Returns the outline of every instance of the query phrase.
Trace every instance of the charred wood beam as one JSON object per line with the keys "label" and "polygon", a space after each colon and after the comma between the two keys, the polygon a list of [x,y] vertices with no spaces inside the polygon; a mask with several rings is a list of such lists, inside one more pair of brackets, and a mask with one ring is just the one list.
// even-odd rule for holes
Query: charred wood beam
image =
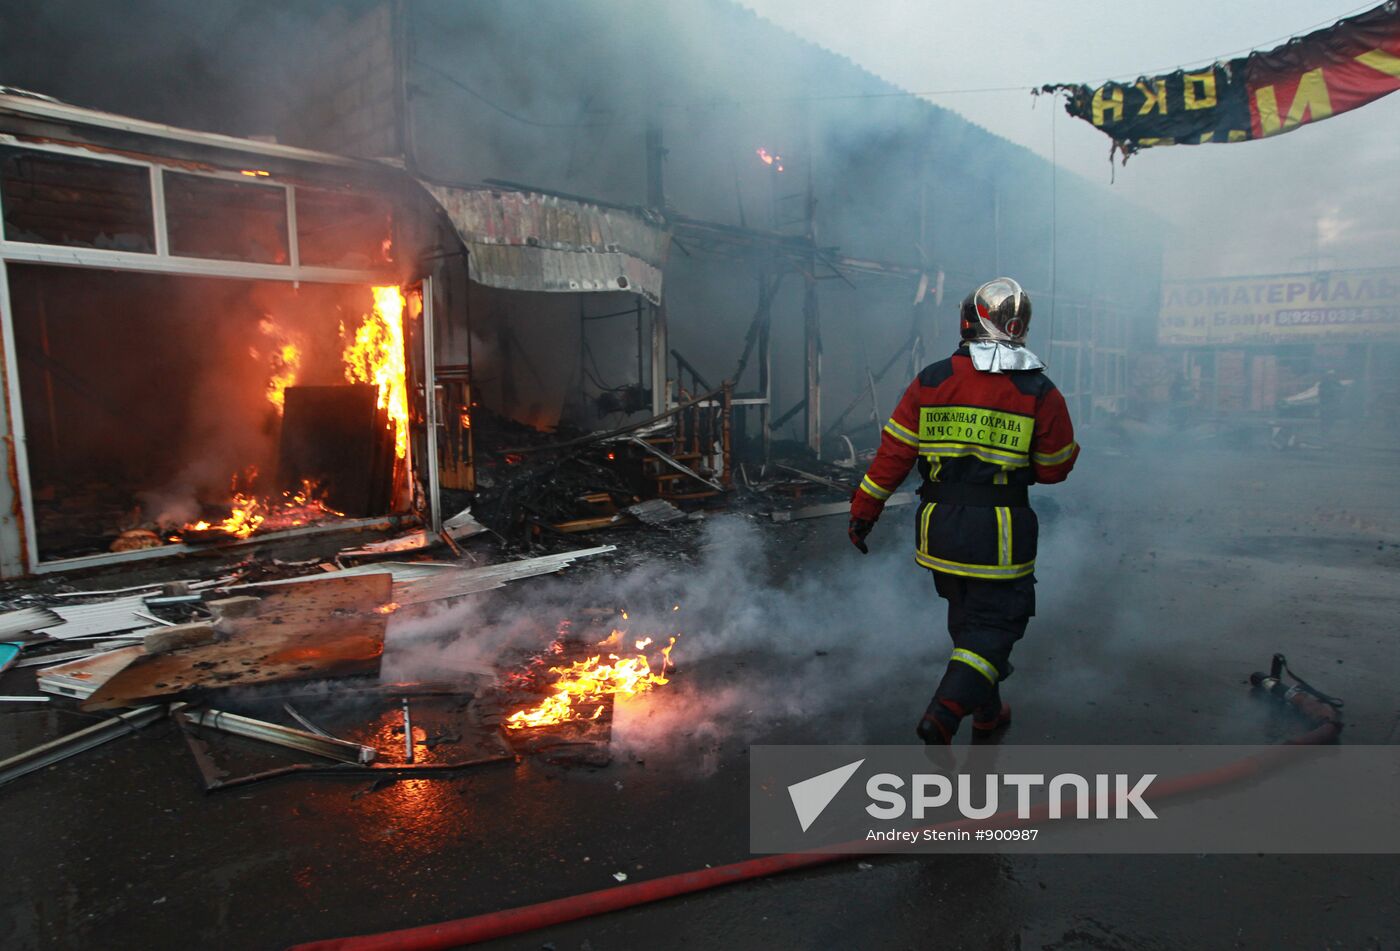
{"label": "charred wood beam", "polygon": [[544,446],[525,446],[496,450],[496,454],[523,454],[577,449],[612,439],[635,431],[665,420],[693,407],[714,399],[722,395],[722,388],[718,388],[690,400],[680,403],[664,412],[635,423],[628,424],[610,431],[591,434],[563,442]]}

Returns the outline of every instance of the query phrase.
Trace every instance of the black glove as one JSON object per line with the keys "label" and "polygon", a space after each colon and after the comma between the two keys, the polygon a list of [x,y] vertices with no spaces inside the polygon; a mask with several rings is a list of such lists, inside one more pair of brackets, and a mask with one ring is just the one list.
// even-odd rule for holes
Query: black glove
{"label": "black glove", "polygon": [[852,543],[864,554],[868,554],[869,550],[865,540],[875,525],[873,521],[856,517],[852,517],[849,522],[848,535]]}

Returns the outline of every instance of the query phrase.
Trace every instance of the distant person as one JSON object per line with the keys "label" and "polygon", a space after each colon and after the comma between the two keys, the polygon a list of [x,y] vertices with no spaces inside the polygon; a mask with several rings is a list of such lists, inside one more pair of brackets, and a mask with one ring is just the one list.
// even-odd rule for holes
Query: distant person
{"label": "distant person", "polygon": [[1342,383],[1335,369],[1328,369],[1318,383],[1318,417],[1321,436],[1328,441],[1336,437],[1341,417],[1344,392]]}
{"label": "distant person", "polygon": [[885,503],[917,463],[922,482],[916,520],[916,562],[932,571],[937,593],[948,601],[948,628],[955,648],[916,734],[929,745],[948,745],[968,714],[978,734],[987,735],[1010,722],[1011,710],[1001,699],[999,683],[1011,674],[1010,653],[1033,615],[1038,521],[1028,502],[1029,484],[1063,482],[1080,454],[1064,398],[1042,371],[1044,363],[1022,345],[1031,319],[1031,301],[1014,279],[998,278],[979,287],[961,302],[961,345],[951,357],[926,367],[911,383],[884,428],[878,453],[852,499],[849,538],[861,553]]}
{"label": "distant person", "polygon": [[1174,428],[1180,429],[1185,427],[1189,411],[1189,406],[1192,400],[1192,389],[1185,373],[1181,371],[1177,371],[1169,387],[1169,419]]}

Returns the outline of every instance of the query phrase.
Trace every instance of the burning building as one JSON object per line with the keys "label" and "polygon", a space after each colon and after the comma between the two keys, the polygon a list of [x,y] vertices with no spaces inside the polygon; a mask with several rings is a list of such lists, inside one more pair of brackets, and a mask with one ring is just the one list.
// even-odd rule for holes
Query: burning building
{"label": "burning building", "polygon": [[[1037,301],[1039,346],[1078,421],[1124,409],[1130,345],[1152,336],[1161,228],[1095,187],[725,0],[663,10],[631,0],[592,4],[367,2],[308,5],[295,15],[306,29],[225,44],[180,98],[167,97],[160,81],[186,39],[174,37],[102,95],[111,108],[261,137],[257,140],[191,133],[24,98],[12,100],[14,160],[6,168],[6,262],[17,351],[9,353],[19,516],[8,528],[6,571],[108,555],[113,542],[152,553],[223,537],[410,518],[438,523],[439,490],[476,490],[477,410],[537,429],[602,429],[660,414],[729,382],[734,452],[767,461],[773,442],[817,456],[844,437],[869,446],[911,369],[951,347],[962,290],[995,273],[1014,273]],[[106,206],[80,229],[18,218],[40,175],[97,176],[63,202]],[[722,484],[719,423],[696,421],[686,455],[703,477],[656,473],[706,492]],[[19,60],[16,80],[63,94],[65,79]],[[374,436],[326,438],[329,422],[358,415]],[[354,488],[324,475],[352,455],[367,462]],[[323,434],[297,450],[289,432]]]}
{"label": "burning building", "polygon": [[431,221],[426,200],[374,163],[248,140],[194,132],[75,108],[29,95],[0,96],[0,208],[3,212],[3,319],[10,461],[0,539],[5,575],[184,551],[197,544],[422,517],[429,511],[425,426],[430,417],[430,297],[413,252]]}
{"label": "burning building", "polygon": [[[481,405],[534,425],[658,410],[692,369],[712,385],[736,373],[737,418],[749,433],[817,446],[842,434],[870,443],[868,393],[888,411],[920,346],[929,358],[951,344],[952,307],[968,288],[998,272],[1015,275],[1038,302],[1038,345],[1078,420],[1121,411],[1129,395],[1127,350],[1152,338],[1164,225],[1153,217],[981,128],[726,0],[660,6],[631,0],[454,3],[447,0],[317,2],[290,9],[273,4],[243,3],[229,36],[177,11],[151,19],[150,62],[101,92],[108,108],[227,131],[276,134],[277,140],[346,155],[390,157],[412,175],[441,188],[475,188],[478,208],[495,193],[536,195],[502,204],[493,214],[506,231],[480,230],[467,244],[484,261],[515,234],[551,259],[478,268],[451,287],[443,365],[473,365]],[[666,273],[665,306],[615,279],[636,274],[610,267],[599,285],[596,269],[618,250]],[[81,80],[18,56],[11,81],[77,98]],[[545,223],[575,220],[581,207],[588,220],[572,240]],[[171,98],[161,77],[190,74],[189,88]],[[645,243],[607,237],[624,218]],[[209,49],[200,72],[185,67],[191,49]],[[48,23],[51,29],[82,32],[82,25]],[[895,352],[897,371],[878,373]],[[281,28],[254,31],[258,19]]]}
{"label": "burning building", "polygon": [[[520,313],[493,356],[503,364],[529,360],[525,324],[533,313],[547,322],[563,310],[571,323],[584,295],[635,319],[637,366],[652,365],[666,338],[659,308],[667,236],[655,221],[624,209],[496,188],[456,188],[417,181],[389,164],[144,122],[17,92],[0,96],[0,251],[11,474],[0,532],[4,576],[70,569],[185,552],[204,545],[348,528],[440,523],[439,488],[473,490],[471,355],[464,317],[467,287],[501,287]],[[541,385],[518,415],[541,429],[557,424],[563,384]],[[514,400],[508,375],[495,391]]]}

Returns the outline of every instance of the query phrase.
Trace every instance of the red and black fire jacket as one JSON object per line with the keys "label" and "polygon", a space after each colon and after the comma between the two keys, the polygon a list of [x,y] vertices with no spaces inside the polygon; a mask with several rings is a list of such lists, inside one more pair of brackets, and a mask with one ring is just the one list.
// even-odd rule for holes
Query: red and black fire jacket
{"label": "red and black fire jacket", "polygon": [[1057,483],[1066,479],[1079,454],[1065,400],[1042,370],[987,373],[976,370],[964,347],[950,357],[925,368],[909,386],[883,430],[879,451],[852,499],[851,516],[874,521],[916,462],[923,480],[916,520],[916,561],[929,569],[974,578],[1011,580],[1034,572],[1039,523],[1024,498],[1025,487],[1035,483]]}

